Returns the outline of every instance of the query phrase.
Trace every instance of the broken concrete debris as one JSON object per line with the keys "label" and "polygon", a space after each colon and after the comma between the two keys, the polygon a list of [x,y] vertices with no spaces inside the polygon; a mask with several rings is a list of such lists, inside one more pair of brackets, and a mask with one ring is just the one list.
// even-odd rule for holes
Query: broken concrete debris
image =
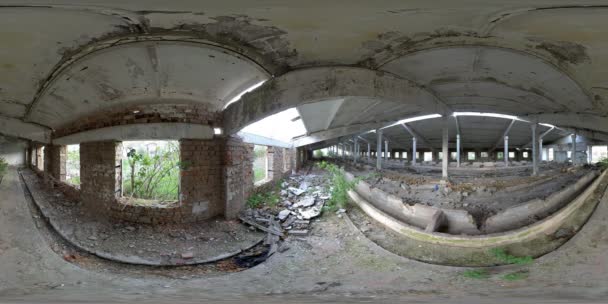
{"label": "broken concrete debris", "polygon": [[[309,233],[310,220],[320,216],[326,201],[331,198],[322,185],[324,184],[323,176],[307,175],[305,176],[293,176],[281,184],[281,205],[273,208],[255,209],[248,209],[241,214],[240,219],[251,226],[268,233],[268,235],[265,242],[272,248],[268,254],[271,255],[279,248],[280,237],[285,237],[289,235],[305,236]],[[345,209],[341,209],[337,213],[344,213]]]}

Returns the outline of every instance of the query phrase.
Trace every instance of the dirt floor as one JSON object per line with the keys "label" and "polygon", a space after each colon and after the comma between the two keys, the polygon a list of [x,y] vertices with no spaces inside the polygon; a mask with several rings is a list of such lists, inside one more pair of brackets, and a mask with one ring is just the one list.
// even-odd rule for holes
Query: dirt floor
{"label": "dirt floor", "polygon": [[420,204],[448,209],[460,209],[468,211],[481,224],[486,218],[506,209],[534,199],[543,199],[576,181],[593,169],[589,167],[581,167],[574,170],[568,170],[562,166],[546,166],[541,169],[538,176],[531,176],[526,171],[522,171],[515,175],[507,176],[500,174],[496,176],[487,176],[488,172],[481,172],[476,176],[472,174],[451,179],[449,184],[445,185],[441,183],[439,175],[422,175],[404,170],[391,170],[380,173],[359,167],[347,166],[347,170],[357,176],[362,177],[372,186],[401,198],[406,205]]}
{"label": "dirt floor", "polygon": [[[14,171],[10,171],[0,187],[0,302],[135,302],[150,301],[165,303],[234,301],[252,303],[320,303],[355,302],[394,303],[398,302],[489,303],[542,303],[603,302],[608,295],[608,237],[605,232],[608,213],[608,199],[606,195],[587,225],[573,238],[558,250],[535,261],[527,270],[528,276],[517,280],[505,280],[497,273],[487,278],[476,279],[463,275],[466,269],[425,264],[392,254],[369,240],[345,217],[329,213],[313,221],[310,233],[304,237],[293,237],[286,240],[288,250],[274,254],[265,262],[245,271],[193,275],[186,267],[165,271],[171,275],[163,276],[164,271],[142,266],[136,270],[119,264],[111,268],[106,260],[98,269],[86,267],[68,261],[51,249],[54,245],[43,233],[35,213],[30,212],[25,192]],[[127,271],[114,271],[122,267]]]}
{"label": "dirt floor", "polygon": [[44,187],[42,180],[30,170],[23,170],[21,174],[33,199],[43,214],[60,234],[83,251],[96,254],[105,258],[127,263],[151,265],[177,265],[192,264],[223,259],[251,248],[262,241],[264,234],[250,229],[236,221],[226,221],[222,219],[213,219],[197,225],[147,225],[113,220],[98,214],[90,214],[80,203],[68,200],[60,191]]}

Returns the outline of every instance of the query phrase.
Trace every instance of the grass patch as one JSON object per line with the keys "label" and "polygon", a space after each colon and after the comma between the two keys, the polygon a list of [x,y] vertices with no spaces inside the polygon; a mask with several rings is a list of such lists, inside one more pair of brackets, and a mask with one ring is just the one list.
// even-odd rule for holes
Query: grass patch
{"label": "grass patch", "polygon": [[608,169],[608,158],[604,158],[600,160],[597,164],[602,170],[604,169]]}
{"label": "grass patch", "polygon": [[256,193],[250,196],[247,201],[247,206],[251,208],[259,208],[263,206],[273,207],[277,205],[280,199],[280,197],[277,193],[273,191],[262,193]]}
{"label": "grass patch", "polygon": [[529,277],[529,273],[526,271],[518,271],[520,272],[509,273],[502,276],[501,277],[503,280],[508,281],[516,281],[528,278]]}
{"label": "grass patch", "polygon": [[462,274],[465,278],[474,279],[488,279],[490,276],[487,270],[483,269],[475,269],[471,270],[468,270],[463,272]]}
{"label": "grass patch", "polygon": [[332,197],[325,203],[324,210],[331,211],[335,211],[346,206],[348,201],[348,191],[354,188],[355,186],[362,178],[356,178],[351,181],[347,181],[344,169],[334,164],[323,161],[318,163],[318,166],[330,173],[330,183],[326,185]]}
{"label": "grass patch", "polygon": [[527,265],[528,265],[534,262],[534,259],[530,256],[519,257],[508,254],[504,249],[500,248],[495,248],[490,250],[490,253],[496,258],[502,262],[506,264]]}

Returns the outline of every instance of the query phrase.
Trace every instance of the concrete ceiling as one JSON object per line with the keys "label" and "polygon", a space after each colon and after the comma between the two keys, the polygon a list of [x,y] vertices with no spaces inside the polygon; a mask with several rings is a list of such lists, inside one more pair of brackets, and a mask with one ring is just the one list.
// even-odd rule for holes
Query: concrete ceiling
{"label": "concrete ceiling", "polygon": [[[586,132],[601,139],[608,136],[608,10],[604,1],[457,1],[386,1],[364,2],[342,1],[205,1],[123,1],[67,0],[60,4],[24,0],[0,5],[0,42],[0,133],[48,142],[51,130],[100,110],[136,103],[183,102],[204,102],[220,112],[229,100],[254,83],[270,78],[266,84],[226,109],[226,128],[233,133],[244,126],[288,107],[298,107],[310,136],[299,140],[307,145],[376,128],[402,118],[431,113],[457,111],[484,111],[518,115]],[[467,145],[493,146],[506,121],[493,119],[463,118],[463,139]],[[418,131],[433,130],[434,123],[419,122],[412,124]],[[407,136],[397,128],[386,133],[405,140]],[[514,140],[526,142],[525,130]],[[431,144],[440,133],[428,134]],[[331,73],[311,72],[327,68]],[[476,127],[484,131],[469,134]],[[519,133],[517,123],[512,132]]]}

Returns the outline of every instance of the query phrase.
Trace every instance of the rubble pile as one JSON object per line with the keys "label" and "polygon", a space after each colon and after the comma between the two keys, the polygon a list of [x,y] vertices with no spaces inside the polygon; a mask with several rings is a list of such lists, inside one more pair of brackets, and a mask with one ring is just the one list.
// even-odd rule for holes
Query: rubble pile
{"label": "rubble pile", "polygon": [[280,203],[274,207],[270,207],[250,209],[245,210],[239,217],[243,222],[250,225],[254,229],[258,229],[268,233],[265,243],[271,246],[270,254],[278,249],[280,238],[284,238],[289,235],[300,236],[304,236],[309,235],[311,220],[321,215],[324,205],[330,198],[328,191],[324,185],[324,177],[316,175],[307,175],[301,176],[297,175],[287,178],[280,186]]}

